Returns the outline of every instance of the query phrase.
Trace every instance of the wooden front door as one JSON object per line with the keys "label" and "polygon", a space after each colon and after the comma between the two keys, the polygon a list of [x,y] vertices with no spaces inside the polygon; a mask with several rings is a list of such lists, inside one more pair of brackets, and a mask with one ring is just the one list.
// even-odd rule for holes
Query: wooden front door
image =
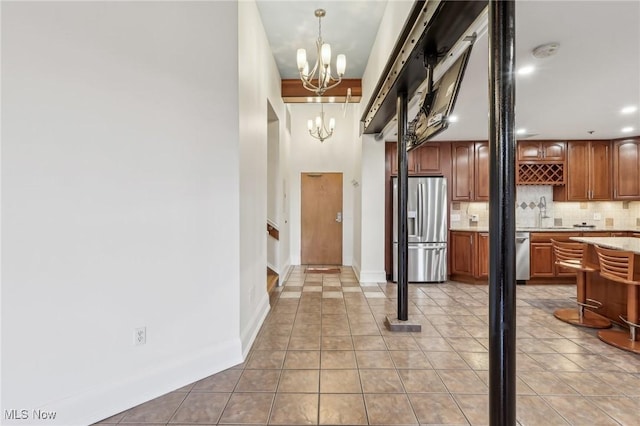
{"label": "wooden front door", "polygon": [[342,265],[342,225],[343,213],[342,209],[343,189],[343,173],[301,173],[301,264],[318,265]]}

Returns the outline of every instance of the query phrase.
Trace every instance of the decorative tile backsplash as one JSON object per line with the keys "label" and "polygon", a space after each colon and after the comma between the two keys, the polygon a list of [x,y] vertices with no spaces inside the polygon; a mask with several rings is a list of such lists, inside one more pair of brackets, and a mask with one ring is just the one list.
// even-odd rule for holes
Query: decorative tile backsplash
{"label": "decorative tile backsplash", "polygon": [[[598,227],[633,228],[640,226],[640,202],[605,201],[599,202],[553,202],[553,187],[548,185],[528,185],[516,187],[516,227],[537,227],[570,226],[584,223]],[[483,202],[454,202],[451,206],[451,226],[477,226],[484,227],[488,226],[489,212],[489,203]]]}

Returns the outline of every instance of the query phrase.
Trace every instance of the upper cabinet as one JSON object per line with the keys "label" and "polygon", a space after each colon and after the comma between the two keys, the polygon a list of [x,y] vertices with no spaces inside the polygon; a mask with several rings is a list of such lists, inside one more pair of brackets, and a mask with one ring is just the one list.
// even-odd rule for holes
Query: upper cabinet
{"label": "upper cabinet", "polygon": [[533,141],[522,141],[517,144],[518,161],[552,162],[565,162],[565,150],[566,146],[565,142]]}
{"label": "upper cabinet", "polygon": [[617,200],[635,200],[640,199],[640,138],[630,139],[618,140],[613,142],[613,198]]}
{"label": "upper cabinet", "polygon": [[[567,145],[567,160],[566,195],[565,199],[569,201],[610,200],[612,196],[612,150],[610,141],[590,141],[586,142],[576,141],[570,141]],[[564,200],[561,196],[557,201]]]}
{"label": "upper cabinet", "polygon": [[538,141],[522,141],[517,143],[517,174],[516,183],[523,185],[565,185],[565,158],[566,142]]}
{"label": "upper cabinet", "polygon": [[[425,176],[432,175],[446,175],[450,167],[450,144],[434,142],[435,143],[426,144],[407,153],[408,158],[408,171],[409,175],[421,175]],[[397,158],[397,143],[393,142],[386,142],[387,163],[390,164],[390,175],[398,175]]]}
{"label": "upper cabinet", "polygon": [[452,201],[488,201],[489,197],[489,151],[487,142],[452,142],[451,147],[452,169]]}

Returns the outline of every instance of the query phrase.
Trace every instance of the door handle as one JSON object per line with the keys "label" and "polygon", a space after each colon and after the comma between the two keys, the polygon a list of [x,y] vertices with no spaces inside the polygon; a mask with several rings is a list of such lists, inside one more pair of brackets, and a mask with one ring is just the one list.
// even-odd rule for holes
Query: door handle
{"label": "door handle", "polygon": [[339,211],[336,215],[335,221],[339,223],[343,222],[342,221],[342,213],[340,212]]}

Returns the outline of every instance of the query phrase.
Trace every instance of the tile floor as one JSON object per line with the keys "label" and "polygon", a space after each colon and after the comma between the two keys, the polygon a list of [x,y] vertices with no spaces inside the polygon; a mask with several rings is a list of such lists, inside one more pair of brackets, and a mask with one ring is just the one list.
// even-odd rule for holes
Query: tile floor
{"label": "tile floor", "polygon": [[[185,425],[189,424],[252,425],[399,425],[488,425],[488,365],[487,286],[449,282],[444,284],[410,285],[410,317],[423,325],[421,333],[390,333],[383,326],[384,316],[396,310],[396,285],[389,283],[360,288],[351,268],[343,267],[340,274],[305,273],[304,267],[296,267],[283,285],[272,292],[272,309],[244,363],[105,420],[101,424]],[[517,417],[519,425],[640,425],[640,357],[611,347],[599,341],[594,331],[571,326],[555,319],[551,313],[558,307],[571,305],[569,298],[575,291],[574,286],[517,286]]]}

